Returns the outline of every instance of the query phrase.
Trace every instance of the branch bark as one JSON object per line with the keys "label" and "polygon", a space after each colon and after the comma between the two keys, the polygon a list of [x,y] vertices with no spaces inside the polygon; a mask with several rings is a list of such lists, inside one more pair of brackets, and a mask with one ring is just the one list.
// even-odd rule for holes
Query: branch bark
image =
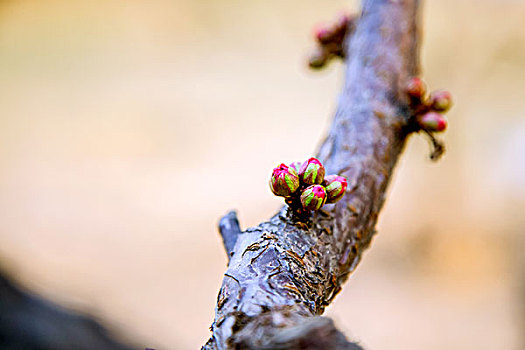
{"label": "branch bark", "polygon": [[231,211],[224,216],[223,216],[219,222],[219,231],[222,237],[224,247],[228,256],[229,261],[232,254],[233,254],[233,250],[238,237],[238,235],[242,233],[238,220],[237,215],[235,211]]}
{"label": "branch bark", "polygon": [[215,319],[211,328],[213,335],[203,349],[227,349],[231,348],[268,349],[300,348],[305,349],[359,349],[357,345],[350,343],[325,317],[319,317],[341,289],[342,285],[357,265],[363,252],[369,245],[375,233],[375,227],[393,169],[411,130],[410,125],[411,115],[403,88],[409,78],[418,74],[418,33],[417,28],[418,0],[364,0],[361,16],[358,20],[356,30],[346,46],[347,67],[344,86],[330,131],[317,154],[329,173],[345,175],[349,183],[347,194],[338,203],[324,206],[325,210],[315,212],[307,222],[297,218],[285,207],[271,219],[241,233],[236,232],[234,246],[231,246],[231,231],[222,229],[226,250],[231,257],[217,300]]}

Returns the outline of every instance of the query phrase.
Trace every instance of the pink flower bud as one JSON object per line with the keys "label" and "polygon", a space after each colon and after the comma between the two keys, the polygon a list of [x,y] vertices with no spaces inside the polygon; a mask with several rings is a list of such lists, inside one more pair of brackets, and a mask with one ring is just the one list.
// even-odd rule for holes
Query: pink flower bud
{"label": "pink flower bud", "polygon": [[297,161],[292,163],[289,166],[289,167],[294,169],[297,173],[298,174],[302,165],[302,162]]}
{"label": "pink flower bud", "polygon": [[418,122],[422,129],[433,132],[439,132],[444,131],[447,127],[447,121],[445,117],[441,114],[437,112],[430,111],[418,117]]}
{"label": "pink flower bud", "polygon": [[282,164],[274,169],[270,181],[270,187],[273,193],[277,196],[288,197],[298,189],[299,185],[299,179],[296,171],[284,164]]}
{"label": "pink flower bud", "polygon": [[317,41],[321,44],[326,44],[333,40],[334,36],[335,36],[334,29],[328,26],[324,25],[316,27],[314,31],[314,34]]}
{"label": "pink flower bud", "polygon": [[301,194],[300,199],[302,206],[305,210],[317,210],[325,203],[327,196],[326,191],[324,187],[320,185],[313,185],[306,188]]}
{"label": "pink flower bud", "polygon": [[329,175],[325,177],[323,184],[325,187],[327,194],[327,203],[334,203],[340,200],[345,194],[347,187],[347,181],[344,177],[337,175]]}
{"label": "pink flower bud", "polygon": [[439,112],[445,112],[451,108],[452,104],[452,97],[450,93],[450,92],[442,90],[438,91],[435,91],[430,94],[430,104],[432,109]]}
{"label": "pink flower bud", "polygon": [[299,171],[299,177],[301,181],[307,184],[313,185],[314,184],[321,184],[324,178],[325,173],[325,169],[321,162],[317,159],[312,157],[302,164],[301,168]]}
{"label": "pink flower bud", "polygon": [[347,29],[349,25],[349,23],[355,20],[355,16],[347,13],[344,13],[340,15],[337,21],[336,27],[338,31],[339,32],[344,33]]}
{"label": "pink flower bud", "polygon": [[422,100],[424,97],[426,92],[426,88],[425,84],[420,78],[416,77],[410,79],[407,85],[406,90],[407,94],[411,96],[412,97]]}

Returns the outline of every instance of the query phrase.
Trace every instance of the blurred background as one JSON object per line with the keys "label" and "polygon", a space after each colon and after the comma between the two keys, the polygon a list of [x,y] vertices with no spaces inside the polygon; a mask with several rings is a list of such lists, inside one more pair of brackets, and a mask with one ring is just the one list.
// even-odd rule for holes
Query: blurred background
{"label": "blurred background", "polygon": [[[158,0],[140,1],[2,0],[0,8],[0,265],[22,284],[63,305],[95,315],[117,332],[148,347],[163,349],[197,349],[207,340],[226,259],[216,228],[218,217],[236,207],[244,229],[270,217],[282,204],[267,188],[268,175],[277,163],[304,159],[314,153],[330,122],[342,81],[343,65],[338,63],[319,73],[306,69],[306,56],[314,46],[311,36],[313,25],[335,18],[340,10],[358,8],[358,1],[329,0],[251,1]],[[446,88],[454,94],[456,105],[448,115],[451,128],[443,136],[447,144],[446,157],[436,164],[428,161],[429,146],[424,137],[413,135],[398,166],[372,247],[327,312],[348,335],[370,349],[525,349],[525,145],[525,5],[524,1],[428,0],[423,9],[422,73],[431,89]]]}

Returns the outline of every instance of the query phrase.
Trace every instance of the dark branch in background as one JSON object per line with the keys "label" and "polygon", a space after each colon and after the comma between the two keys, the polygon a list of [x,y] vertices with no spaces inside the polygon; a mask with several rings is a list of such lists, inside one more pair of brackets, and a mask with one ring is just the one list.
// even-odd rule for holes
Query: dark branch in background
{"label": "dark branch in background", "polygon": [[270,220],[239,234],[235,231],[221,229],[227,252],[231,256],[217,300],[215,319],[211,328],[212,335],[204,349],[285,349],[289,348],[312,349],[358,349],[358,346],[347,341],[330,320],[320,316],[359,262],[362,252],[368,247],[374,234],[378,215],[385,198],[385,192],[394,167],[409,134],[415,130],[407,96],[403,91],[409,78],[418,75],[418,34],[416,26],[419,2],[415,0],[364,0],[362,14],[356,21],[355,31],[345,46],[347,63],[345,82],[331,129],[317,154],[329,173],[341,174],[348,179],[348,189],[344,198],[335,204],[327,205],[306,220],[299,220],[285,207]]}
{"label": "dark branch in background", "polygon": [[0,271],[0,349],[7,350],[91,350],[95,349],[106,350],[130,350],[131,348],[113,339],[110,335],[99,323],[88,317],[73,313],[23,290],[11,282]]}

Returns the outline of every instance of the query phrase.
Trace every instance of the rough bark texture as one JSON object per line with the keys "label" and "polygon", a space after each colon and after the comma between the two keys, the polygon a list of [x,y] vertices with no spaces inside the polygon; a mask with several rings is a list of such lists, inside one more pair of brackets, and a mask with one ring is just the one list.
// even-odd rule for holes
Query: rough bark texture
{"label": "rough bark texture", "polygon": [[[318,156],[325,165],[328,173],[337,173],[347,177],[349,185],[345,197],[336,204],[326,205],[307,220],[296,217],[285,207],[268,221],[242,232],[233,225],[225,225],[233,229],[221,229],[230,260],[217,301],[215,319],[211,328],[213,333],[204,349],[254,348],[261,349],[359,349],[360,347],[347,341],[330,320],[319,316],[330,303],[360,260],[363,251],[368,247],[375,232],[375,227],[393,169],[411,130],[411,117],[403,88],[409,77],[416,75],[418,70],[418,34],[416,26],[419,0],[365,0],[355,32],[347,44],[347,66],[345,83],[331,129],[320,149]],[[230,213],[225,219],[228,224],[234,222]]]}

